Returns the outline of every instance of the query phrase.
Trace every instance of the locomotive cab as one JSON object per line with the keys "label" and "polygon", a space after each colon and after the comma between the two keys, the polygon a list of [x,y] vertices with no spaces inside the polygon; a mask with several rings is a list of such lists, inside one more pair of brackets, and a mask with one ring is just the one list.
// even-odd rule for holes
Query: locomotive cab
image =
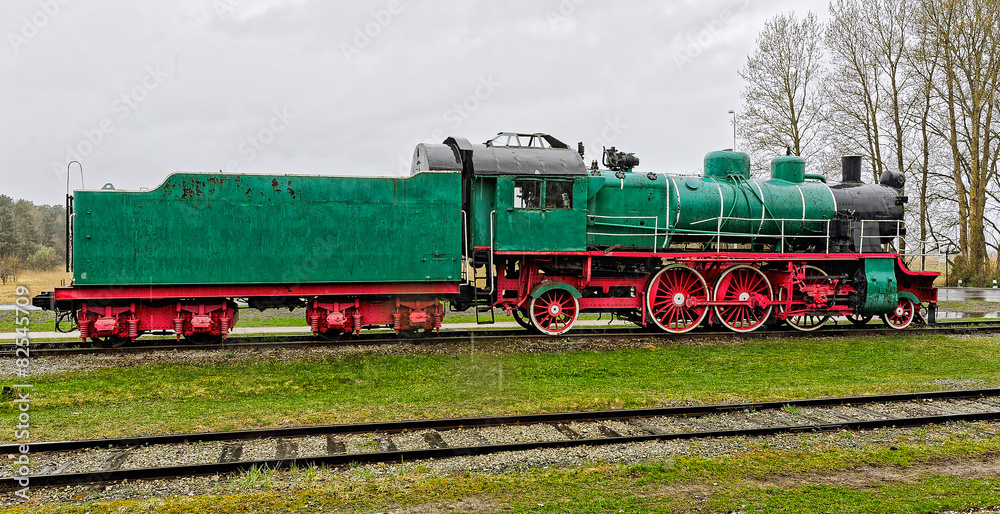
{"label": "locomotive cab", "polygon": [[586,250],[587,196],[587,169],[581,155],[554,137],[544,134],[502,133],[482,144],[471,144],[466,138],[452,137],[439,144],[419,144],[414,153],[413,172],[462,170],[463,243],[470,276],[462,287],[462,293],[452,301],[452,307],[461,310],[474,306],[485,306],[496,299],[494,257],[496,252],[565,252]]}
{"label": "locomotive cab", "polygon": [[441,144],[419,144],[414,154],[413,171],[435,171],[462,170],[463,208],[466,218],[466,249],[474,253],[476,249],[491,249],[495,251],[581,251],[586,249],[587,171],[581,155],[550,135],[503,132],[483,144],[471,144],[464,138],[448,138]]}

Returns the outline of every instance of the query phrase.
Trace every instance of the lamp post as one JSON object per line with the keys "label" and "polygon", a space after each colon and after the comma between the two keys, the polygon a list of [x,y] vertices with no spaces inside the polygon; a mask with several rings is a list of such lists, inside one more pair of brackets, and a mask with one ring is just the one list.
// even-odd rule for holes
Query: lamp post
{"label": "lamp post", "polygon": [[736,114],[734,110],[729,110],[728,113],[732,115],[733,127],[733,149],[735,152],[736,148]]}

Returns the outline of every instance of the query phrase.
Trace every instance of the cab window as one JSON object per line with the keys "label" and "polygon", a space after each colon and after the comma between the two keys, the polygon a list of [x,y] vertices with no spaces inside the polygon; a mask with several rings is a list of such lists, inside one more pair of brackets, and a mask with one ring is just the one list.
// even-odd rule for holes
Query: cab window
{"label": "cab window", "polygon": [[573,182],[565,181],[547,181],[545,187],[545,209],[572,209],[573,186]]}
{"label": "cab window", "polygon": [[541,209],[541,189],[542,182],[535,180],[515,180],[514,185],[514,207],[520,209]]}

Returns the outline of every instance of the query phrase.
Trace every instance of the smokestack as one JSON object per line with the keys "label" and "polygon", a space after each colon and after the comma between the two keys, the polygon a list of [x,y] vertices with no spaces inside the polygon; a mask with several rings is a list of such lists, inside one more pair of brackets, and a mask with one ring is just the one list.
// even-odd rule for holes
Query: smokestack
{"label": "smokestack", "polygon": [[861,172],[862,156],[842,156],[842,183],[861,183]]}

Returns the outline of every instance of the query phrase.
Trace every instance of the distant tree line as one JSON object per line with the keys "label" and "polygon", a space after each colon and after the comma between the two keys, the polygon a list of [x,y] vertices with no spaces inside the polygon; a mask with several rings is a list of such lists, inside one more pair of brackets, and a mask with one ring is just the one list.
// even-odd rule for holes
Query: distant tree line
{"label": "distant tree line", "polygon": [[1000,1],[986,0],[830,0],[828,24],[821,24],[812,12],[798,20],[794,14],[778,15],[767,23],[740,75],[746,82],[739,122],[742,144],[761,173],[771,157],[788,149],[834,177],[842,155],[864,155],[871,173],[867,181],[876,181],[885,169],[902,172],[908,177],[904,193],[911,199],[907,208],[909,252],[915,253],[922,248],[958,254],[954,278],[981,285],[1000,273],[1000,262],[990,262],[1000,249],[1000,49]]}
{"label": "distant tree line", "polygon": [[4,284],[11,280],[16,280],[19,272],[26,269],[44,271],[51,270],[65,260],[65,208],[61,206],[37,205],[25,200],[14,200],[6,195],[0,195],[0,281]]}

